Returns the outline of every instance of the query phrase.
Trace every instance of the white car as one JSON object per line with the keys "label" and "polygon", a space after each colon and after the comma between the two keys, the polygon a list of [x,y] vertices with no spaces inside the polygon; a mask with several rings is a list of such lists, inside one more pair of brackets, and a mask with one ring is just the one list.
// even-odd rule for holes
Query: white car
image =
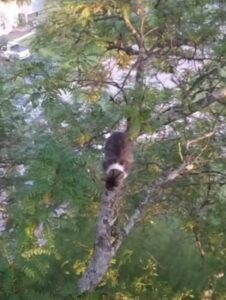
{"label": "white car", "polygon": [[8,60],[10,60],[17,59],[22,60],[30,56],[31,55],[29,49],[18,44],[14,43],[8,43],[7,45],[2,47],[0,50],[0,57],[2,57]]}

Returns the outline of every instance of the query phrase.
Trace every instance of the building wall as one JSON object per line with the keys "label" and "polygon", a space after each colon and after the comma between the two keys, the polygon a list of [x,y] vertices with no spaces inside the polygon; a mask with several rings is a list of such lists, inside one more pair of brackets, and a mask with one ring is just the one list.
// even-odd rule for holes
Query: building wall
{"label": "building wall", "polygon": [[28,15],[38,12],[42,11],[44,7],[44,0],[32,0],[30,4],[19,5],[15,2],[17,1],[6,2],[8,3],[0,1],[0,35],[3,35],[8,33],[13,30],[13,28],[17,26],[18,24],[18,15],[20,14],[24,14],[25,20],[28,20]]}

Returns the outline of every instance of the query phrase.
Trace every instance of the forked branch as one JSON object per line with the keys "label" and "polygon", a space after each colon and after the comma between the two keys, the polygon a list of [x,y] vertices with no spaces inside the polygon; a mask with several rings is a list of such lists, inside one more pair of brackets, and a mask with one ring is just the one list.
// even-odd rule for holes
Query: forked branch
{"label": "forked branch", "polygon": [[89,264],[85,273],[79,282],[80,293],[89,292],[96,288],[101,281],[106,275],[111,263],[112,258],[115,256],[122,243],[134,227],[136,223],[142,220],[149,206],[154,204],[159,201],[159,193],[161,189],[169,187],[173,184],[181,177],[186,175],[195,168],[194,164],[190,163],[183,163],[180,167],[170,172],[166,175],[161,177],[153,183],[150,186],[147,190],[146,195],[129,219],[122,231],[115,235],[114,225],[119,217],[118,207],[121,195],[123,190],[122,186],[110,192],[106,190],[102,198],[102,204],[97,227],[97,231],[94,254]]}

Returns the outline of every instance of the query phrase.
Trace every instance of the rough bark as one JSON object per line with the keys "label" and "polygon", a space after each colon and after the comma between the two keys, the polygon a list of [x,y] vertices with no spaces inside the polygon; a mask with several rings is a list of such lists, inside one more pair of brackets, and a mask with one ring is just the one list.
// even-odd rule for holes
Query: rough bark
{"label": "rough bark", "polygon": [[114,238],[112,234],[115,222],[118,216],[117,209],[121,191],[122,191],[122,187],[120,187],[112,191],[105,191],[102,198],[101,209],[98,222],[97,228],[97,232],[95,246],[95,252],[87,269],[83,277],[79,283],[79,287],[81,292],[90,291],[94,289],[100,282],[103,278],[109,268],[112,257],[115,255]]}

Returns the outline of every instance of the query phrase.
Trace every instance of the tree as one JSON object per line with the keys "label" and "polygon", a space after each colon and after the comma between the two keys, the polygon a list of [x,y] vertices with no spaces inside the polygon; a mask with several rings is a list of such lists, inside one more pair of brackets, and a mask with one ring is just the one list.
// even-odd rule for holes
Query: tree
{"label": "tree", "polygon": [[[142,1],[92,1],[50,3],[51,11],[35,44],[34,48],[47,47],[53,50],[61,67],[54,68],[49,60],[25,64],[12,71],[12,79],[17,78],[17,89],[9,87],[10,93],[6,93],[6,98],[13,93],[14,98],[18,93],[29,93],[33,105],[41,105],[47,123],[32,124],[34,132],[25,137],[20,131],[20,149],[25,149],[24,154],[28,168],[27,179],[34,179],[35,184],[27,189],[22,185],[20,199],[14,206],[15,212],[21,211],[22,220],[17,219],[17,229],[32,228],[23,239],[24,257],[42,252],[61,260],[63,251],[55,243],[51,244],[51,235],[60,221],[54,219],[51,212],[65,200],[72,205],[72,199],[76,199],[76,209],[84,213],[90,206],[94,209],[91,199],[98,204],[100,191],[103,193],[96,236],[95,251],[89,256],[90,262],[79,284],[80,292],[89,292],[97,287],[109,270],[113,259],[133,228],[154,213],[160,216],[169,214],[180,218],[186,231],[193,235],[201,257],[206,257],[207,252],[218,257],[219,266],[212,270],[212,277],[218,274],[220,265],[225,259],[225,254],[220,254],[225,244],[225,239],[221,237],[225,227],[224,215],[219,213],[224,206],[225,164],[222,139],[225,135],[225,104],[224,71],[225,65],[223,25],[225,21],[224,3],[213,4],[209,1]],[[101,153],[97,146],[104,143],[103,136],[117,127],[123,118],[131,118],[131,137],[136,145],[136,166],[126,185],[105,194],[101,180]],[[44,230],[48,243],[43,247],[34,247],[36,240],[35,230],[41,222],[49,229]],[[25,84],[18,79],[27,76],[33,76],[32,84]],[[69,104],[62,99],[62,91],[71,93]],[[67,223],[79,228],[80,224],[68,217]],[[76,248],[72,256],[67,249],[66,257],[75,258]],[[217,296],[216,281],[211,288]],[[59,253],[54,254],[51,249],[57,249]],[[75,265],[77,271],[80,265],[78,261]],[[89,227],[89,221],[82,226]],[[48,268],[41,270],[47,272]]]}

